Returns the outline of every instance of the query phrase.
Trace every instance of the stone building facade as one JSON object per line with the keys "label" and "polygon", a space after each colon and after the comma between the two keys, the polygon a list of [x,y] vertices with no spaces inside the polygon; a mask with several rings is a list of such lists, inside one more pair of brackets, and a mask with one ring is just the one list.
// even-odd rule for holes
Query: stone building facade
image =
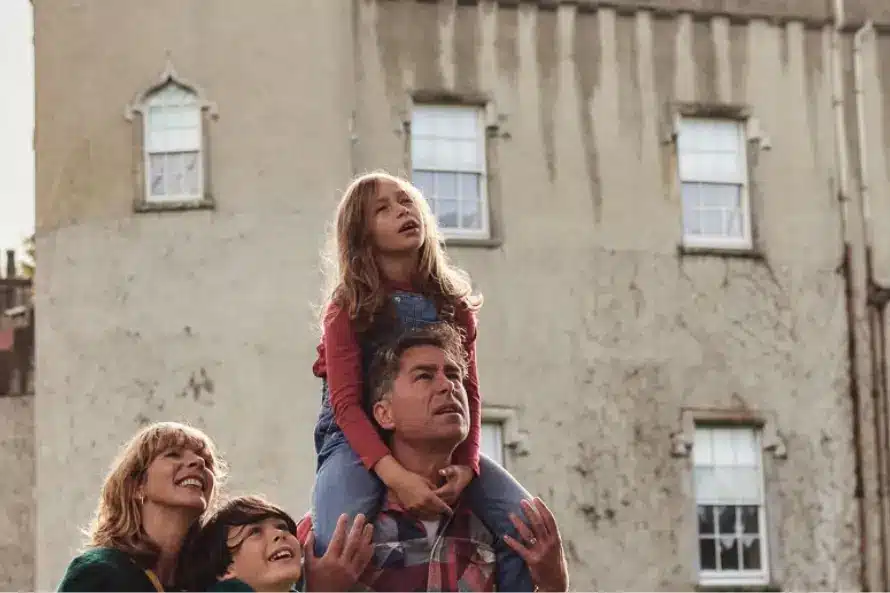
{"label": "stone building facade", "polygon": [[[796,590],[887,590],[888,576],[886,305],[890,274],[890,7],[885,0],[790,1],[612,0],[541,1],[283,0],[154,1],[55,0],[35,3],[37,107],[37,276],[36,501],[35,565],[11,587],[53,588],[78,545],[104,473],[119,443],[148,421],[183,418],[209,430],[229,458],[233,490],[259,490],[297,512],[308,506],[314,462],[311,434],[320,390],[310,371],[318,335],[312,305],[319,299],[319,254],[334,205],[352,175],[379,167],[410,176],[425,190],[447,233],[451,257],[469,270],[487,302],[480,315],[479,359],[489,446],[518,478],[556,509],[577,590],[683,590],[725,587]],[[14,429],[27,434],[25,412]]]}

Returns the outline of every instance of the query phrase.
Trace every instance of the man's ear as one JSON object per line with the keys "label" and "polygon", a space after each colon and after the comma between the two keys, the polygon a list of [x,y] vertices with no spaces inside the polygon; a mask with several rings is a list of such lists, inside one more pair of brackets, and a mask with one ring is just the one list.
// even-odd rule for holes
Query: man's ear
{"label": "man's ear", "polygon": [[394,430],[394,425],[391,405],[391,401],[387,397],[375,403],[373,407],[373,417],[383,430]]}

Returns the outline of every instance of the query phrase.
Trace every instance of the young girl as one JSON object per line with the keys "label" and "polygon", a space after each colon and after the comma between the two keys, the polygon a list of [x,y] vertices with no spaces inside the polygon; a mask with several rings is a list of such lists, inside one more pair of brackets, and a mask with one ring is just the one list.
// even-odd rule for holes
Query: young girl
{"label": "young girl", "polygon": [[[479,453],[481,409],[475,358],[476,323],[474,313],[481,305],[481,297],[474,296],[466,273],[451,265],[441,244],[436,221],[418,190],[405,180],[380,172],[357,177],[345,192],[337,209],[335,227],[337,271],[324,315],[323,334],[313,372],[323,380],[322,406],[315,429],[317,472],[312,505],[317,554],[324,554],[340,514],[375,516],[387,488],[394,493],[403,507],[422,516],[446,515],[465,487],[473,511],[484,521],[497,540],[498,591],[533,591],[533,585],[526,563],[502,541],[505,533],[521,541],[509,517],[511,512],[521,516],[519,503],[532,497],[499,465]],[[454,464],[442,472],[445,485],[438,486],[407,470],[394,459],[364,407],[363,381],[376,348],[391,332],[443,321],[453,323],[462,330],[470,368],[464,385],[469,399],[471,423],[468,437],[454,454]]]}

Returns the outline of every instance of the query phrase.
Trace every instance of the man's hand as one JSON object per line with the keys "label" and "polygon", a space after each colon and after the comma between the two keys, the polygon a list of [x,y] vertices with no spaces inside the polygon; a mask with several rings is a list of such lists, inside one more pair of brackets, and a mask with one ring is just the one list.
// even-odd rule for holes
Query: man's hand
{"label": "man's hand", "polygon": [[568,592],[569,576],[561,539],[554,517],[542,500],[536,497],[533,503],[523,500],[521,506],[529,524],[523,523],[516,514],[511,514],[510,518],[524,542],[522,544],[508,535],[503,536],[505,543],[519,555],[528,565],[533,581],[539,591],[556,592]]}
{"label": "man's hand", "polygon": [[422,518],[426,517],[437,518],[443,514],[452,515],[452,509],[437,495],[434,485],[423,477],[408,470],[404,471],[391,487],[392,492],[405,510]]}
{"label": "man's hand", "polygon": [[306,576],[306,591],[348,591],[355,586],[373,555],[373,525],[367,522],[363,515],[358,514],[347,537],[346,532],[347,514],[343,514],[339,518],[330,543],[324,556],[317,558],[314,552],[314,533],[310,532],[303,547],[304,548]]}
{"label": "man's hand", "polygon": [[454,506],[457,502],[464,489],[468,486],[474,477],[474,473],[472,469],[466,466],[458,465],[452,465],[440,470],[440,474],[445,477],[446,483],[433,492],[443,501],[450,506]]}

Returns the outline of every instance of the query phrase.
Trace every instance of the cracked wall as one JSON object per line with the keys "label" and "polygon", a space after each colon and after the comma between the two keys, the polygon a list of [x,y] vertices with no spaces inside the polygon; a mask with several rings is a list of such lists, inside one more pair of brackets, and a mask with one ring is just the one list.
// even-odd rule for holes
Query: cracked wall
{"label": "cracked wall", "polygon": [[[695,580],[695,533],[689,460],[669,455],[683,407],[771,410],[789,455],[769,462],[769,514],[774,580],[785,589],[858,589],[858,549],[852,470],[839,212],[831,184],[835,175],[827,30],[788,21],[653,16],[650,12],[539,10],[532,5],[356,1],[317,0],[295,3],[173,2],[70,0],[35,6],[37,78],[38,322],[36,588],[53,588],[80,541],[77,527],[88,522],[102,477],[118,445],[145,422],[187,418],[213,434],[231,464],[233,490],[260,490],[297,513],[308,505],[314,462],[311,433],[321,394],[310,367],[317,338],[311,304],[319,298],[318,253],[335,201],[352,173],[378,167],[406,171],[404,120],[411,91],[488,95],[498,124],[492,144],[492,195],[501,243],[495,248],[451,247],[451,256],[470,271],[487,300],[480,318],[480,378],[487,403],[515,407],[531,453],[509,459],[510,470],[555,509],[565,537],[575,589],[689,590]],[[752,185],[759,259],[678,256],[681,224],[665,105],[671,100],[745,104],[761,124],[772,149],[754,151]],[[168,58],[182,76],[199,84],[220,109],[210,131],[216,211],[152,214],[132,213],[132,132],[123,107],[161,73]],[[886,62],[873,49],[870,113],[888,112]]]}

